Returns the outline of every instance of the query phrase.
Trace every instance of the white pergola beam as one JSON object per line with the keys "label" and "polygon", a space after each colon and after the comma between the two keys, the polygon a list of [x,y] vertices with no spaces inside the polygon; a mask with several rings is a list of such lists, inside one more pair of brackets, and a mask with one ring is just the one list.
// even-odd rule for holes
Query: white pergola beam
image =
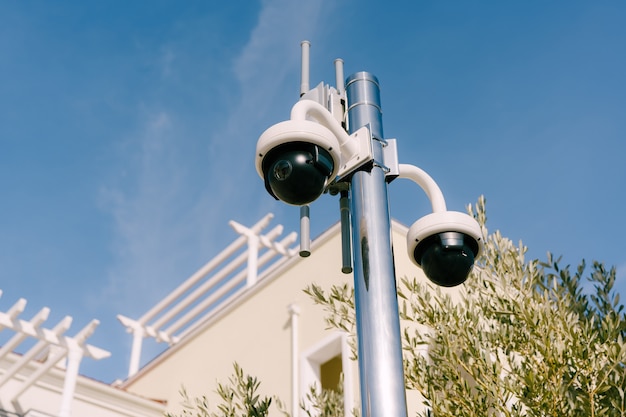
{"label": "white pergola beam", "polygon": [[57,363],[61,360],[67,355],[67,349],[63,349],[58,351],[35,371],[31,374],[27,380],[23,382],[17,391],[13,393],[12,401],[16,400],[19,396],[31,386],[43,375]]}
{"label": "white pergola beam", "polygon": [[[9,380],[31,361],[35,359],[37,355],[43,351],[50,343],[48,340],[42,340],[40,339],[32,348],[17,361],[13,365],[0,379],[0,388],[9,381]],[[54,334],[58,339],[58,336],[68,330],[72,321],[72,317],[67,316],[59,322],[52,331],[47,332]]]}
{"label": "white pergola beam", "polygon": [[[18,331],[7,343],[0,348],[0,358],[3,358],[11,352],[25,340],[29,336],[22,332]],[[31,319],[29,323],[33,328],[37,328],[47,320],[49,316],[50,308],[44,307]]]}
{"label": "white pergola beam", "polygon": [[245,263],[247,257],[245,253],[238,256],[225,267],[206,281],[199,287],[189,294],[182,300],[167,311],[168,312],[153,323],[152,327],[157,329],[165,324],[207,292],[217,283],[221,281],[224,277],[230,274]]}
{"label": "white pergola beam", "polygon": [[[231,220],[229,224],[240,236],[226,248],[187,279],[137,320],[120,315],[116,317],[133,337],[131,356],[129,368],[129,377],[138,371],[142,344],[145,337],[154,338],[158,342],[176,343],[180,338],[178,333],[212,305],[234,295],[233,291],[247,275],[249,287],[255,283],[259,268],[278,255],[290,257],[297,254],[298,250],[288,247],[297,240],[297,234],[293,232],[280,242],[274,241],[283,231],[283,226],[279,225],[263,236],[260,232],[266,228],[274,215],[269,213],[252,227],[249,228]],[[203,283],[198,285],[202,279],[208,276],[218,267],[222,268],[213,274]],[[236,254],[247,243],[248,247],[243,253]],[[247,270],[237,272],[247,262]],[[259,257],[262,247],[268,249]],[[186,334],[192,329],[185,329],[182,334]],[[208,293],[205,299],[197,301]],[[169,324],[165,330],[160,329]],[[215,289],[221,283],[220,287]]]}
{"label": "white pergola beam", "polygon": [[[79,331],[73,338],[63,335],[72,325],[72,317],[66,316],[51,329],[43,328],[43,324],[49,317],[50,309],[45,307],[28,321],[18,319],[26,307],[27,301],[21,298],[5,312],[0,312],[0,329],[12,329],[15,333],[0,349],[0,360],[13,352],[28,336],[38,341],[21,357],[17,356],[11,367],[0,376],[0,388],[13,390],[10,395],[11,401],[15,402],[25,391],[39,381],[41,377],[60,361],[67,357],[64,386],[59,417],[71,417],[71,404],[73,400],[81,359],[86,356],[96,359],[101,359],[111,356],[109,352],[86,344],[86,340],[91,336],[99,324],[99,320],[93,320]],[[14,381],[7,387],[2,388],[30,363],[33,363],[35,368],[26,380],[14,386]],[[38,362],[39,356],[48,348],[48,359],[43,363]]]}
{"label": "white pergola beam", "polygon": [[[214,258],[206,264],[156,305],[146,313],[138,320],[141,324],[145,324],[156,316],[205,276],[212,270],[229,257],[246,243],[246,238],[241,236]],[[258,233],[267,226],[273,217],[273,213],[269,213],[251,228]]]}
{"label": "white pergola beam", "polygon": [[79,346],[85,343],[86,339],[90,337],[94,332],[97,327],[100,323],[100,320],[94,319],[76,334],[73,338]]}
{"label": "white pergola beam", "polygon": [[24,298],[20,298],[6,313],[8,317],[9,317],[13,320],[15,320],[25,309],[27,302]]}
{"label": "white pergola beam", "polygon": [[[196,306],[185,315],[167,329],[165,331],[168,335],[172,335],[178,331],[210,306],[210,305],[218,300],[234,287],[245,279],[247,275],[247,271],[242,271],[234,277],[232,277],[228,284],[226,284],[202,302]],[[276,249],[270,248],[258,259],[258,266],[260,267],[264,265],[277,255]],[[289,245],[297,240],[297,234],[293,232],[283,239],[280,243]],[[178,336],[173,336],[172,339],[176,341],[184,337],[191,329],[186,329],[184,333]]]}

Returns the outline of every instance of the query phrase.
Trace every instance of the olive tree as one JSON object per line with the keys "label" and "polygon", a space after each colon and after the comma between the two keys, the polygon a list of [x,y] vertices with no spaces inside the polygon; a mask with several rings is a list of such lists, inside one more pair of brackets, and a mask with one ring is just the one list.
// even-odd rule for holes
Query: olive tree
{"label": "olive tree", "polygon": [[[473,275],[464,286],[460,300],[454,302],[438,290],[411,279],[402,279],[399,292],[403,320],[421,325],[426,331],[404,331],[405,372],[407,389],[418,389],[435,416],[575,416],[626,416],[626,400],[624,394],[626,387],[626,317],[614,288],[616,268],[607,269],[600,263],[594,262],[588,272],[584,261],[572,272],[569,267],[561,268],[549,253],[545,262],[525,261],[526,248],[521,243],[516,246],[498,232],[489,235],[485,228],[486,251]],[[484,228],[486,220],[484,198],[471,211]],[[423,355],[423,345],[428,347],[428,355]]]}
{"label": "olive tree", "polygon": [[[287,417],[291,416],[279,398],[266,396],[261,398],[258,392],[260,384],[257,378],[246,374],[238,364],[234,363],[233,373],[226,383],[218,383],[216,391],[221,401],[212,408],[206,396],[190,399],[185,389],[181,389],[182,404],[182,410],[180,414],[167,413],[165,417],[268,417],[271,404],[276,403],[278,411]],[[342,383],[336,390],[319,390],[316,386],[311,386],[306,396],[309,405],[305,406],[303,401],[301,407],[309,417],[338,417],[343,416],[343,402]]]}
{"label": "olive tree", "polygon": [[[475,206],[467,208],[483,227],[485,252],[455,299],[438,288],[414,277],[401,277],[398,286],[406,389],[420,392],[424,406],[419,416],[455,417],[514,416],[626,416],[626,314],[614,288],[616,270],[594,261],[589,269],[584,261],[574,269],[560,266],[560,261],[549,254],[544,262],[525,259],[527,249],[521,242],[517,245],[497,232],[489,234],[486,228],[485,199],[481,198]],[[353,289],[346,284],[324,289],[312,283],[305,290],[326,312],[326,322],[329,327],[354,333],[355,322]],[[307,411],[310,415],[343,416],[342,406]],[[322,405],[331,403],[321,392],[311,391],[312,404]],[[266,414],[230,414],[225,411],[211,414],[197,416],[253,416]],[[356,343],[352,337],[353,353],[356,359]],[[269,408],[271,400],[260,401]],[[231,410],[219,405],[218,410]]]}

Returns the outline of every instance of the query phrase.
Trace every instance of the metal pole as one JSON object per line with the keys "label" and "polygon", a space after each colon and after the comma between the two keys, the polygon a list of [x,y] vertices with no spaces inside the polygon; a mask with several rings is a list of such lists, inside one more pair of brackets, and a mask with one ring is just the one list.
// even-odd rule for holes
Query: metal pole
{"label": "metal pole", "polygon": [[359,72],[348,77],[346,84],[349,130],[350,134],[368,124],[373,138],[374,163],[371,170],[356,171],[351,180],[351,202],[355,295],[362,412],[363,417],[407,417],[396,283],[391,238],[391,229],[385,173],[382,166],[383,156],[382,144],[383,134],[379,84],[375,76],[366,72]]}

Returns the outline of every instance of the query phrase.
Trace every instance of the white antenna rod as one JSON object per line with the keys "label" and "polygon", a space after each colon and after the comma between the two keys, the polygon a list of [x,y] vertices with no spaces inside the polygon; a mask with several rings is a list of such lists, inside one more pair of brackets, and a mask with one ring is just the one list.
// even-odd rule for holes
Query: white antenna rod
{"label": "white antenna rod", "polygon": [[[310,256],[310,213],[308,204],[300,207],[300,248],[299,255],[302,257],[306,257]],[[301,42],[301,76],[300,97],[310,90],[309,80],[310,76],[309,74],[310,60],[310,42],[306,40]]]}
{"label": "white antenna rod", "polygon": [[300,248],[299,255],[302,257],[307,257],[311,255],[310,246],[310,210],[308,205],[300,206]]}
{"label": "white antenna rod", "polygon": [[336,89],[339,95],[342,95],[344,92],[344,65],[343,67],[344,61],[339,58],[334,61],[335,66],[336,84]]}
{"label": "white antenna rod", "polygon": [[310,90],[309,82],[309,78],[310,46],[310,42],[305,40],[301,42],[302,57],[301,66],[301,77],[300,96],[304,95],[304,94]]}

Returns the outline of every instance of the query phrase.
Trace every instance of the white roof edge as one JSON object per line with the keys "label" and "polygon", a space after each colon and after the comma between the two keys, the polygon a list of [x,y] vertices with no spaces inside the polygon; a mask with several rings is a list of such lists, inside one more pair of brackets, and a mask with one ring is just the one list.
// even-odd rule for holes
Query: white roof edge
{"label": "white roof edge", "polygon": [[[162,412],[165,406],[164,402],[157,399],[151,399],[105,382],[86,376],[82,374],[78,374],[76,389],[74,394],[74,398],[87,402],[93,402],[95,397],[89,395],[84,391],[94,391],[103,394],[104,397],[120,400],[124,403],[120,405],[129,404],[139,408]],[[46,389],[62,392],[64,383],[66,370],[58,367],[53,367],[45,373],[45,377],[37,381],[37,385]],[[22,355],[11,351],[4,359],[12,362],[17,361]],[[35,369],[44,364],[31,362],[26,365],[31,370]],[[98,397],[95,402],[109,404],[106,398]]]}

